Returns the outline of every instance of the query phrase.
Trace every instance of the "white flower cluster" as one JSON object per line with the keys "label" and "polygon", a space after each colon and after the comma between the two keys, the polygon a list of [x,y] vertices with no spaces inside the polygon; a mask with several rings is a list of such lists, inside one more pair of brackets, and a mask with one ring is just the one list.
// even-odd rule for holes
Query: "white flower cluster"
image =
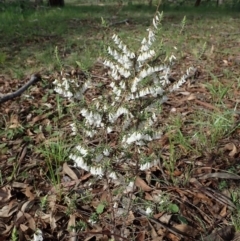
{"label": "white flower cluster", "polygon": [[133,66],[133,61],[131,60],[135,58],[135,54],[129,50],[128,49],[127,47],[120,39],[115,33],[112,38],[115,44],[122,52],[122,54],[121,54],[116,50],[114,50],[110,47],[108,47],[108,53],[120,64],[116,64],[109,60],[105,60],[104,62],[105,66],[109,67],[111,70],[111,76],[112,76],[114,80],[120,80],[121,78],[122,77],[127,78],[131,76],[131,70]]}
{"label": "white flower cluster", "polygon": [[[78,167],[84,170],[89,172],[93,175],[99,176],[100,178],[108,171],[101,166],[101,162],[105,155],[105,157],[108,157],[110,154],[110,150],[105,148],[102,152],[102,154],[97,154],[91,153],[85,148],[80,145],[79,145],[74,148],[76,149],[75,154],[70,154],[70,160],[71,158],[74,162],[76,167]],[[117,179],[117,177],[116,173],[112,171],[110,173],[108,170],[109,178],[116,179]],[[89,154],[91,157],[90,163],[87,163],[86,158]]]}
{"label": "white flower cluster", "polygon": [[155,41],[156,38],[155,37],[156,31],[158,30],[163,14],[164,13],[160,13],[158,11],[153,19],[153,28],[151,28],[147,29],[148,33],[148,38],[143,38],[143,39],[141,43],[140,53],[137,59],[139,66],[141,66],[148,60],[152,58],[157,54],[155,52],[152,48],[151,50],[152,45]]}
{"label": "white flower cluster", "polygon": [[117,112],[113,113],[109,113],[109,119],[110,123],[114,123],[118,118],[120,116],[124,114],[126,115],[128,119],[131,118],[133,118],[133,116],[129,111],[127,108],[123,107],[119,107],[117,110]]}
{"label": "white flower cluster", "polygon": [[123,146],[127,146],[132,144],[134,143],[139,146],[146,145],[147,140],[149,142],[156,139],[160,139],[161,137],[161,133],[158,133],[153,135],[145,134],[138,132],[133,132],[132,134],[124,135],[122,141]]}
{"label": "white flower cluster", "polygon": [[87,110],[89,109],[83,108],[80,112],[82,116],[86,118],[86,123],[90,125],[91,126],[93,126],[98,127],[103,126],[102,120],[102,116],[99,113],[95,112],[95,113],[92,111]]}
{"label": "white flower cluster", "polygon": [[70,90],[70,86],[68,81],[65,77],[64,79],[63,77],[62,82],[60,82],[56,79],[53,83],[55,86],[54,90],[58,93],[64,97],[67,97],[65,98],[71,99],[73,97],[73,93]]}
{"label": "white flower cluster", "polygon": [[[84,94],[87,89],[91,88],[91,83],[88,79],[82,86],[79,85],[75,79],[66,79],[65,77],[60,81],[56,79],[55,80],[53,83],[55,85],[54,90],[56,92],[64,97],[68,98],[69,100],[73,100],[73,98],[78,99],[78,100],[82,99]],[[75,91],[76,88],[79,91]]]}
{"label": "white flower cluster", "polygon": [[178,89],[186,82],[187,78],[189,78],[189,76],[192,76],[192,72],[193,74],[196,70],[195,68],[191,67],[189,67],[186,72],[186,74],[181,77],[179,81],[174,84],[170,89],[170,92],[176,91]]}
{"label": "white flower cluster", "polygon": [[34,234],[33,237],[34,238],[30,241],[43,241],[43,234],[41,230],[39,229],[37,229]]}
{"label": "white flower cluster", "polygon": [[148,162],[143,163],[145,164],[140,164],[140,170],[142,171],[147,170],[154,166],[158,166],[159,164],[159,160],[155,159],[155,160]]}

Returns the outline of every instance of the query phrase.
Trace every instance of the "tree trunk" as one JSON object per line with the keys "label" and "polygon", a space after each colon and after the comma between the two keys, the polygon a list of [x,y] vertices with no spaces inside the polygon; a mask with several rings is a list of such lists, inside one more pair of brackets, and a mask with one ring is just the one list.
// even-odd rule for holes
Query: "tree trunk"
{"label": "tree trunk", "polygon": [[202,0],[196,0],[195,5],[195,7],[198,7],[200,5],[201,1]]}
{"label": "tree trunk", "polygon": [[222,5],[223,4],[223,0],[217,0],[217,6]]}
{"label": "tree trunk", "polygon": [[49,6],[54,7],[63,7],[64,5],[64,0],[49,0]]}
{"label": "tree trunk", "polygon": [[43,4],[43,0],[35,0],[35,6],[38,6]]}

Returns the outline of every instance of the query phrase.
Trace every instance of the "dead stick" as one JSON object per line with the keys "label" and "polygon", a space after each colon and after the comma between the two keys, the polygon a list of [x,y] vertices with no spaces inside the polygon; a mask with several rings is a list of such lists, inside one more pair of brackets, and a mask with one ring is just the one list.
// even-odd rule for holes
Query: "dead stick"
{"label": "dead stick", "polygon": [[32,85],[38,81],[42,79],[41,78],[40,75],[37,74],[35,75],[36,74],[32,75],[29,81],[24,85],[16,91],[15,92],[9,93],[5,95],[0,94],[0,104],[12,99],[16,98],[16,97],[21,95],[24,91],[28,89],[30,85]]}

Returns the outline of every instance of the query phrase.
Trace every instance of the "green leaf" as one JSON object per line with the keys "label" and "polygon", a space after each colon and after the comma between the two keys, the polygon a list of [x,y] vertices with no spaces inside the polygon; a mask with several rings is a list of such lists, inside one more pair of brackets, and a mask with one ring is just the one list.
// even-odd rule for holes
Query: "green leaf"
{"label": "green leaf", "polygon": [[97,206],[96,210],[97,214],[102,214],[104,210],[105,206],[105,205],[101,203]]}
{"label": "green leaf", "polygon": [[181,217],[179,214],[178,219],[182,224],[188,224],[188,222],[186,218],[182,216]]}
{"label": "green leaf", "polygon": [[179,207],[175,204],[169,204],[168,209],[170,212],[175,213],[179,212]]}
{"label": "green leaf", "polygon": [[6,143],[2,143],[1,145],[0,143],[0,149],[4,148],[7,144]]}
{"label": "green leaf", "polygon": [[78,67],[82,67],[82,66],[81,62],[77,61],[76,60],[76,65],[77,63]]}

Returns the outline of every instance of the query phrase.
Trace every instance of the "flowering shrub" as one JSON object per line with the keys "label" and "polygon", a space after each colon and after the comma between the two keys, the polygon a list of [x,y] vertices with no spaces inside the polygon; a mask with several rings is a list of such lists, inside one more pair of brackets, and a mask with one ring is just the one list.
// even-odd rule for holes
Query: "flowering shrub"
{"label": "flowering shrub", "polygon": [[[162,13],[157,12],[154,18],[152,27],[147,29],[148,33],[147,37],[142,40],[140,48],[136,53],[130,50],[115,33],[112,38],[114,47],[108,47],[109,58],[104,61],[104,65],[109,69],[109,74],[112,82],[99,87],[90,80],[81,85],[77,81],[64,78],[60,81],[55,79],[55,91],[74,102],[80,102],[80,114],[83,118],[83,123],[74,122],[71,126],[74,135],[79,133],[82,141],[76,147],[70,157],[75,163],[75,165],[93,174],[101,177],[105,176],[113,179],[117,179],[119,174],[115,170],[120,167],[124,167],[130,170],[145,170],[159,164],[159,151],[161,147],[156,148],[149,153],[147,146],[151,142],[153,142],[161,138],[161,132],[158,121],[161,105],[166,101],[168,93],[177,90],[180,86],[184,84],[193,68],[189,68],[186,73],[176,82],[172,86],[169,80],[171,72],[171,68],[174,64],[175,56],[165,57],[166,61],[156,65],[153,64],[159,55],[157,48],[154,45],[160,26],[160,22],[162,18]],[[93,88],[97,88],[101,95],[86,102],[85,94]],[[159,51],[162,47],[158,47]]]}

